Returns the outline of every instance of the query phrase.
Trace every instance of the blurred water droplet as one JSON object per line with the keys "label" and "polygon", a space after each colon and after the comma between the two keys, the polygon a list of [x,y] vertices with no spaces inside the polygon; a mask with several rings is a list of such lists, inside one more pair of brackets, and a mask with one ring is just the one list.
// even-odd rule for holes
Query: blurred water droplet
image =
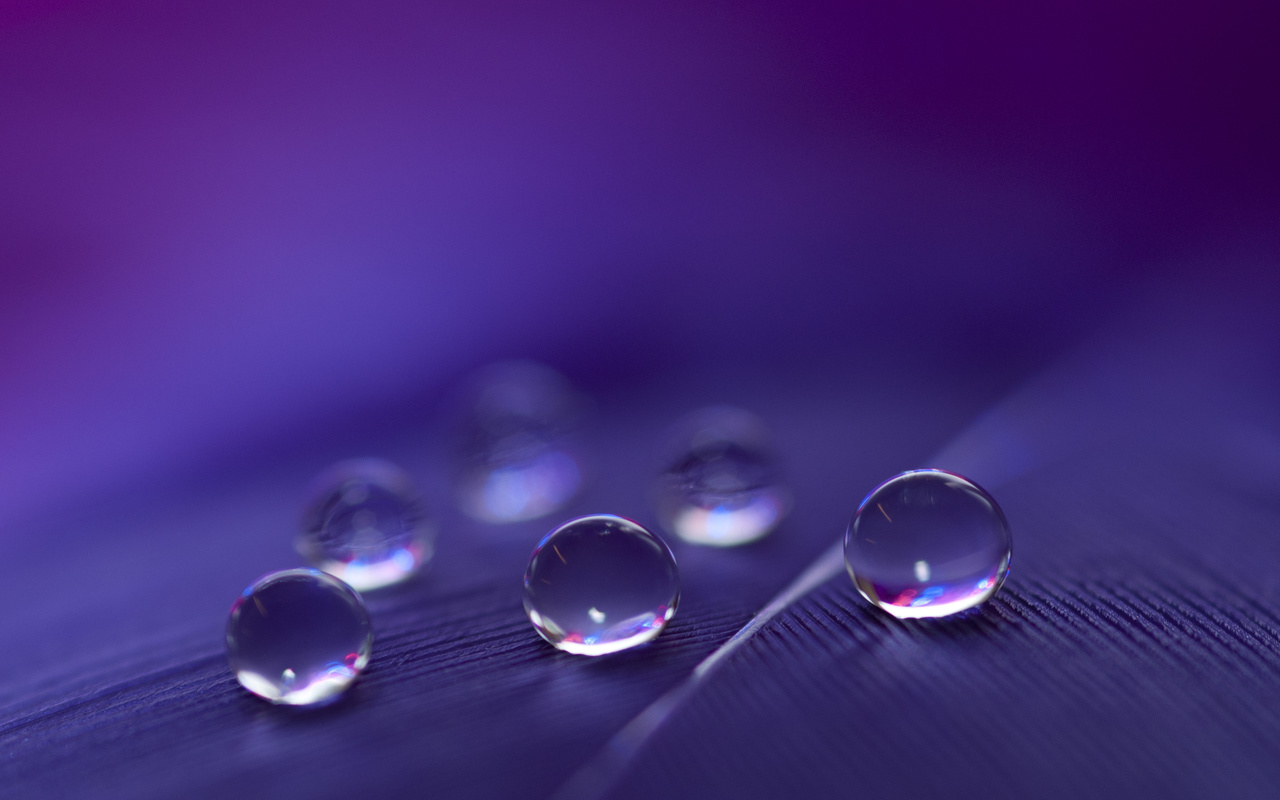
{"label": "blurred water droplet", "polygon": [[731,547],[754,541],[772,532],[789,508],[789,493],[780,482],[780,473],[770,433],[758,418],[742,409],[720,406],[697,411],[676,423],[663,450],[663,469],[656,482],[655,503],[662,527],[689,543]]}
{"label": "blurred water droplet", "polygon": [[303,515],[301,532],[296,542],[298,551],[314,566],[338,577],[361,592],[397,583],[413,575],[432,557],[434,550],[434,527],[427,516],[418,492],[409,476],[394,464],[381,459],[366,458],[341,462],[324,471],[313,483]]}
{"label": "blurred water droplet", "polygon": [[582,451],[579,434],[588,401],[559,373],[536,362],[518,361],[489,365],[470,379],[462,391],[454,433],[454,459],[460,509],[474,518],[490,523],[509,523],[541,517],[560,508],[576,495],[582,483]]}

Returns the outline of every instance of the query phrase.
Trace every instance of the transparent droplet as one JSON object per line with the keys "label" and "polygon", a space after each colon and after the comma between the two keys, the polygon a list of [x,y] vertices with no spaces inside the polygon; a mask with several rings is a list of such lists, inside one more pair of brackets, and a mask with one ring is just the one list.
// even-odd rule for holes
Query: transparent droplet
{"label": "transparent droplet", "polygon": [[313,566],[338,577],[359,591],[367,591],[396,583],[409,577],[431,558],[434,551],[434,529],[425,513],[419,494],[408,475],[389,461],[369,458],[340,462],[322,473],[313,483],[303,515],[301,532],[296,542],[297,549]]}
{"label": "transparent droplet", "polygon": [[228,661],[239,682],[250,692],[274,703],[293,705],[317,705],[337,698],[367,665],[371,653],[372,629],[367,611],[357,591],[330,575],[314,569],[293,569],[268,574],[247,588],[232,606],[226,632]]}
{"label": "transparent droplet", "polygon": [[505,523],[534,519],[559,509],[577,493],[582,481],[582,460],[577,436],[586,401],[561,374],[543,365],[528,360],[493,364],[473,376],[462,393],[455,433],[455,456],[460,508],[469,515],[484,522]]}
{"label": "transparent droplet", "polygon": [[771,435],[762,422],[750,412],[730,407],[712,407],[691,414],[676,425],[663,452],[663,470],[656,483],[656,506],[663,528],[689,543],[730,547],[754,541],[772,532],[789,508],[789,494],[781,482]]}
{"label": "transparent droplet", "polygon": [[644,643],[656,637],[675,613],[679,597],[679,579],[675,560],[668,546],[658,537],[632,521],[610,515],[594,515],[571,520],[548,534],[534,550],[524,581],[524,607],[537,632],[555,647],[571,653],[595,656],[615,652]]}
{"label": "transparent droplet", "polygon": [[845,564],[859,592],[871,603],[898,618],[944,617],[979,605],[993,596],[1006,578],[1011,558],[1011,533],[1001,508],[984,489],[958,475],[933,468],[905,472],[878,485],[863,501],[854,516],[845,537]]}

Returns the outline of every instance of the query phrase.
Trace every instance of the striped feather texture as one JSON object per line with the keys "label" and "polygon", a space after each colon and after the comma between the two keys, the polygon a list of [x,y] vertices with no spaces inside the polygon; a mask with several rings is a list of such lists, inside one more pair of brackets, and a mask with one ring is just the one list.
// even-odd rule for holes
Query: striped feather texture
{"label": "striped feather texture", "polygon": [[[220,632],[230,600],[259,573],[297,563],[288,548],[295,499],[322,454],[311,452],[200,487],[172,488],[130,503],[93,505],[30,522],[45,544],[10,548],[0,627],[9,650],[0,674],[0,797],[549,797],[593,763],[609,766],[599,797],[943,796],[952,797],[1272,797],[1280,783],[1280,535],[1279,449],[1280,419],[1259,409],[1260,389],[1223,368],[1267,362],[1271,338],[1196,348],[1145,319],[1117,329],[1013,390],[909,375],[854,385],[826,379],[740,391],[778,430],[797,497],[796,511],[775,535],[754,546],[726,552],[677,546],[685,592],[675,622],[651,646],[605,659],[559,654],[535,636],[520,607],[519,579],[542,522],[493,531],[445,514],[439,553],[429,573],[411,585],[369,597],[376,635],[373,664],[347,697],[332,707],[311,712],[271,707],[240,690],[224,664]],[[635,750],[608,757],[619,732],[688,677],[836,539],[864,491],[895,470],[921,466],[931,452],[995,490],[1015,530],[1014,571],[1000,596],[979,613],[946,622],[899,622],[872,611],[839,574],[784,608],[678,702]],[[702,383],[602,398],[601,473],[570,513],[615,510],[647,522],[647,447],[664,421],[725,384]],[[435,468],[399,430],[387,432],[383,452],[428,476]]]}

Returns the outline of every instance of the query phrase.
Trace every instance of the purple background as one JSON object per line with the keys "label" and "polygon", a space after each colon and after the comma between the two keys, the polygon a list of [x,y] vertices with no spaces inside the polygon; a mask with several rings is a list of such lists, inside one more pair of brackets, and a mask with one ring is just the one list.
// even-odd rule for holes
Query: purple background
{"label": "purple background", "polygon": [[[1128,295],[1171,280],[1267,276],[1250,256],[1273,253],[1280,188],[1280,60],[1267,4],[1088,3],[1040,10],[1009,2],[974,10],[945,5],[746,4],[564,4],[550,11],[519,4],[62,2],[24,1],[0,15],[0,486],[0,519],[150,475],[188,469],[412,397],[427,400],[464,370],[495,356],[542,356],[585,383],[639,380],[727,361],[757,368],[802,360],[905,359],[1017,374],[1095,324]],[[1226,264],[1202,262],[1227,248]]]}

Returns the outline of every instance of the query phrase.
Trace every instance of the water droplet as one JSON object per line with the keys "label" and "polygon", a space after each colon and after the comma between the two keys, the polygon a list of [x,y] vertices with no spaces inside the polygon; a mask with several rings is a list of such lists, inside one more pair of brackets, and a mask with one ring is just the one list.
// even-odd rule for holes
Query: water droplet
{"label": "water droplet", "polygon": [[789,493],[781,484],[771,435],[760,420],[745,410],[727,407],[713,407],[693,413],[676,424],[664,449],[663,470],[656,483],[656,506],[663,528],[692,544],[731,546],[756,541],[772,531],[789,508]]}
{"label": "water droplet", "polygon": [[226,634],[228,663],[245,689],[276,704],[315,705],[334,700],[351,684],[368,663],[372,642],[372,627],[359,593],[329,574],[311,569],[293,569],[268,574],[246,589],[231,608]]}
{"label": "water droplet", "polygon": [[879,485],[865,498],[854,516],[845,537],[845,560],[849,572],[859,592],[873,604],[898,618],[942,617],[974,607],[992,597],[1006,578],[1011,558],[1011,535],[1005,516],[994,499],[976,484],[958,475],[932,468],[901,473]]}
{"label": "water droplet", "polygon": [[587,402],[562,375],[536,362],[519,361],[494,364],[475,374],[461,394],[454,445],[460,508],[469,515],[484,522],[505,523],[534,519],[560,508],[576,494],[582,481],[580,447],[577,436]]}
{"label": "water droplet", "polygon": [[419,494],[408,475],[389,461],[369,458],[340,462],[324,472],[313,482],[303,516],[301,533],[296,542],[298,551],[314,566],[338,577],[359,591],[369,591],[410,578],[434,553],[434,529],[425,513]]}
{"label": "water droplet", "polygon": [[537,632],[555,647],[570,653],[597,656],[622,650],[647,642],[657,636],[675,612],[679,597],[679,579],[675,559],[664,541],[634,522],[611,515],[594,515],[571,520],[548,534],[534,550],[524,581],[524,607]]}

